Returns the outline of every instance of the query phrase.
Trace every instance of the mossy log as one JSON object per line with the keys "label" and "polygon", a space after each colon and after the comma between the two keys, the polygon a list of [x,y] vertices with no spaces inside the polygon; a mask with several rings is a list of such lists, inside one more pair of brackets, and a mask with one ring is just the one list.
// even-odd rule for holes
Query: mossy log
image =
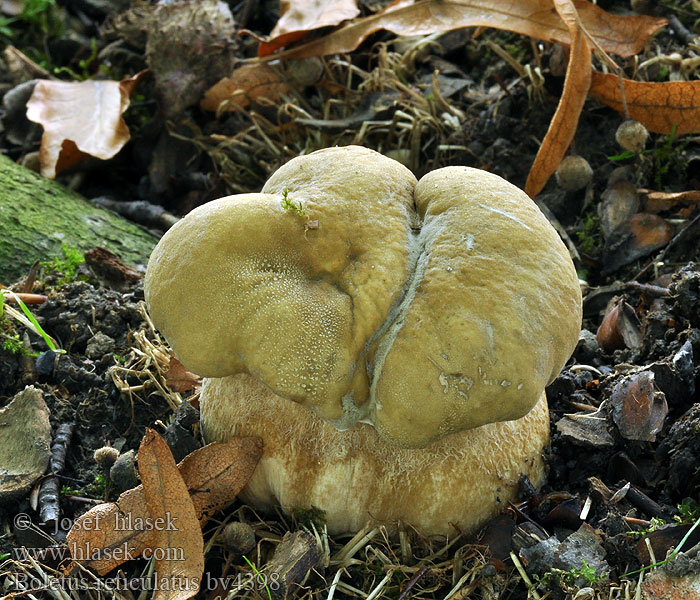
{"label": "mossy log", "polygon": [[151,233],[113,213],[94,205],[78,194],[67,189],[54,181],[46,179],[0,155],[0,282],[6,285],[26,275],[34,261],[62,257],[62,245],[86,251],[95,246],[106,247],[131,265],[145,264],[158,239]]}

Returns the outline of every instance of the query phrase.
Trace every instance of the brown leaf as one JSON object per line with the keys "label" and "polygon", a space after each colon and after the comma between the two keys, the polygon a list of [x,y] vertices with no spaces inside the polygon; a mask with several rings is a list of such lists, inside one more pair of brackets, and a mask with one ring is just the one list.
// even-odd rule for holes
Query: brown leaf
{"label": "brown leaf", "polygon": [[[677,548],[682,540],[691,529],[692,524],[682,524],[678,525],[673,524],[663,526],[645,536],[637,542],[636,547],[637,552],[640,559],[644,564],[651,564],[652,562],[649,552],[650,545],[657,561],[661,560],[667,556],[667,552],[672,548]],[[700,530],[696,529],[689,537],[686,541],[685,548],[689,549],[700,543]],[[663,596],[656,595],[650,598],[662,598]],[[693,597],[689,594],[688,599]],[[649,543],[645,542],[648,538]],[[677,580],[682,578],[673,578]]]}
{"label": "brown leaf", "polygon": [[259,48],[259,56],[265,56],[289,44],[302,38],[307,32],[328,26],[335,26],[346,20],[352,19],[360,13],[354,0],[281,0],[280,7],[280,18],[270,34],[270,40],[261,44]]}
{"label": "brown leaf", "polygon": [[128,127],[120,115],[129,107],[129,94],[140,75],[121,81],[86,81],[80,82],[38,81],[27,105],[27,118],[42,125],[44,129],[40,150],[41,174],[51,179],[61,170],[80,162],[87,155],[102,159],[109,159],[118,152],[130,138]]}
{"label": "brown leaf", "polygon": [[[244,65],[233,71],[230,77],[223,78],[207,90],[200,104],[201,108],[205,110],[216,111],[221,110],[225,112],[234,111],[240,107],[246,107],[252,102],[257,102],[261,98],[276,100],[280,95],[288,92],[289,88],[275,69],[264,63]],[[225,101],[227,105],[221,106]]]}
{"label": "brown leaf", "polygon": [[[68,534],[68,543],[73,559],[95,570],[100,574],[105,574],[126,561],[139,556],[146,548],[153,547],[150,530],[139,529],[135,526],[149,515],[142,485],[121,494],[117,502],[98,505],[80,517]],[[234,439],[226,443],[213,443],[195,451],[183,459],[178,466],[192,499],[198,518],[202,519],[206,512],[220,508],[234,499],[250,478],[262,453],[262,440],[250,437]]]}
{"label": "brown leaf", "polygon": [[608,239],[614,230],[620,226],[639,211],[640,204],[638,192],[633,184],[624,180],[619,180],[609,185],[601,195],[602,202],[599,206],[599,213],[601,217],[601,228],[604,238]]}
{"label": "brown leaf", "polygon": [[673,229],[665,220],[657,215],[642,213],[637,213],[624,223],[615,229],[606,240],[604,250],[602,275],[608,275],[620,267],[646,255],[664,246],[672,239]]}
{"label": "brown leaf", "polygon": [[142,485],[121,494],[116,503],[104,503],[92,508],[78,518],[67,535],[68,546],[73,560],[93,569],[102,575],[107,573],[127,561],[140,556],[145,548],[152,547],[151,532],[134,526],[143,523],[148,514]]}
{"label": "brown leaf", "polygon": [[662,192],[640,189],[639,191],[642,195],[646,212],[655,213],[677,209],[681,210],[690,207],[696,208],[700,203],[700,190],[691,190],[679,192]]}
{"label": "brown leaf", "polygon": [[154,558],[156,577],[159,584],[153,596],[154,600],[185,600],[195,595],[198,591],[204,569],[204,544],[203,537],[192,499],[166,442],[155,430],[148,428],[141,443],[138,454],[138,465],[152,529],[149,552]]}
{"label": "brown leaf", "polygon": [[195,388],[201,381],[201,377],[186,370],[183,364],[171,352],[169,365],[166,375],[166,383],[171,390],[178,393],[189,391]]}
{"label": "brown leaf", "polygon": [[[675,134],[700,133],[700,81],[655,82],[640,82],[627,79],[622,79],[630,117],[640,122],[650,131],[662,134],[670,134],[675,124]],[[624,115],[618,76],[594,72],[589,93],[595,99]]]}
{"label": "brown leaf", "polygon": [[621,314],[621,309],[619,303],[615,302],[608,309],[596,333],[596,339],[599,346],[607,353],[611,353],[615,350],[624,348],[625,344],[618,326],[618,322]]}
{"label": "brown leaf", "polygon": [[562,160],[575,135],[579,117],[587,96],[591,80],[591,70],[592,58],[589,43],[580,25],[577,12],[571,0],[554,0],[554,4],[562,19],[570,30],[572,41],[564,86],[557,109],[528,175],[525,190],[528,195],[535,197],[543,188]]}
{"label": "brown leaf", "polygon": [[662,392],[655,390],[654,379],[654,373],[650,371],[642,371],[622,380],[614,386],[611,396],[611,402],[613,409],[613,419],[624,438],[632,440],[645,441],[655,441],[656,435],[662,428],[668,408],[665,396]]}
{"label": "brown leaf", "polygon": [[[502,0],[496,3],[492,0],[420,0],[412,4],[404,0],[398,0],[381,12],[355,21],[326,36],[278,54],[278,58],[300,58],[350,52],[372,33],[384,29],[399,35],[409,36],[426,35],[466,27],[487,27],[508,30],[535,38],[567,45],[572,42],[569,31],[553,8],[551,0]],[[605,51],[623,56],[631,56],[640,52],[652,34],[667,23],[666,19],[653,18],[645,16],[621,16],[609,14],[587,0],[575,0],[574,4],[585,27]]]}
{"label": "brown leaf", "polygon": [[179,468],[192,496],[198,516],[202,519],[212,512],[220,509],[233,500],[247,483],[262,455],[263,445],[261,438],[256,437],[234,438],[227,443],[214,443],[192,453],[179,462]]}
{"label": "brown leaf", "polygon": [[599,345],[606,352],[610,353],[615,350],[626,347],[632,349],[640,348],[643,342],[640,322],[634,310],[628,303],[616,297],[610,304],[596,334],[596,338]]}

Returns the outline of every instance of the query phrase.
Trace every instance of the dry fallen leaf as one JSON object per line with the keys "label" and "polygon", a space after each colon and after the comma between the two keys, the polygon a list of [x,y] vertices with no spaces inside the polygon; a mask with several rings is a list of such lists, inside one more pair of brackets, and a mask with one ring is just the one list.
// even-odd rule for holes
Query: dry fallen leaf
{"label": "dry fallen leaf", "polygon": [[613,231],[606,241],[604,249],[602,274],[606,275],[612,273],[620,267],[647,255],[664,246],[670,241],[673,235],[673,229],[665,220],[657,215],[644,213],[637,213]]}
{"label": "dry fallen leaf", "polygon": [[[640,82],[627,79],[622,79],[630,117],[640,122],[650,131],[662,134],[670,134],[675,126],[675,134],[700,133],[700,81],[659,82]],[[619,78],[615,75],[594,72],[589,93],[595,99],[619,112],[624,113],[619,84]]]}
{"label": "dry fallen leaf", "polygon": [[270,54],[276,50],[302,38],[307,32],[324,27],[337,25],[344,21],[355,18],[359,13],[355,0],[280,0],[280,18],[271,33],[269,41],[261,43],[258,55],[263,56]]}
{"label": "dry fallen leaf", "polygon": [[180,393],[192,390],[201,382],[202,378],[199,376],[186,370],[183,364],[171,352],[169,365],[166,374],[166,384],[172,391]]}
{"label": "dry fallen leaf", "polygon": [[121,81],[98,81],[66,82],[45,80],[37,82],[27,106],[27,118],[42,125],[44,129],[40,150],[41,175],[52,179],[60,171],[81,161],[88,155],[102,159],[108,159],[116,155],[130,137],[128,128],[121,115],[129,107],[129,97],[135,85],[146,72]]}
{"label": "dry fallen leaf", "polygon": [[204,569],[204,541],[194,505],[187,486],[178,469],[172,454],[165,440],[154,429],[147,429],[138,452],[138,466],[152,528],[149,550],[154,559],[156,579],[159,583],[153,596],[154,600],[185,600],[195,595],[199,589]]}
{"label": "dry fallen leaf", "polygon": [[204,519],[213,511],[219,510],[234,499],[247,483],[254,471],[263,451],[262,439],[254,436],[244,438],[235,438],[225,443],[214,443],[192,453],[183,459],[178,466],[184,479],[187,483],[200,519]]}
{"label": "dry fallen leaf", "polygon": [[642,371],[620,381],[613,388],[611,396],[612,416],[622,436],[627,439],[642,441],[655,441],[657,433],[661,431],[668,409],[667,403],[664,393],[655,389],[654,375],[653,371]]}
{"label": "dry fallen leaf", "polygon": [[[409,36],[427,35],[465,27],[487,27],[508,30],[535,38],[567,45],[571,42],[569,30],[555,11],[551,0],[503,0],[496,3],[492,0],[420,0],[414,3],[398,0],[381,12],[355,21],[326,36],[275,55],[280,58],[300,58],[350,52],[372,33],[384,29],[398,35]],[[632,16],[621,16],[608,13],[586,0],[574,0],[574,4],[587,31],[605,51],[625,57],[634,55],[641,51],[652,34],[668,22],[664,19],[638,15]]]}
{"label": "dry fallen leaf", "polygon": [[591,81],[592,58],[589,43],[580,23],[578,14],[572,0],[554,0],[555,7],[562,20],[569,28],[572,41],[564,85],[557,109],[530,170],[525,188],[527,194],[534,197],[540,192],[550,177],[557,169],[574,137],[577,128],[579,117],[587,96]]}
{"label": "dry fallen leaf", "polygon": [[604,317],[596,333],[596,338],[599,345],[605,352],[611,353],[615,350],[627,347],[632,349],[641,347],[643,340],[641,326],[634,310],[628,303],[621,299],[615,299],[608,308]]}
{"label": "dry fallen leaf", "polygon": [[261,98],[276,100],[280,95],[288,92],[289,88],[275,69],[265,63],[244,65],[234,70],[230,77],[223,78],[207,90],[200,103],[201,109],[213,111],[234,111],[240,107],[246,107],[252,102],[256,102]]}
{"label": "dry fallen leaf", "polygon": [[[145,549],[152,546],[151,531],[139,529],[135,526],[149,515],[142,485],[120,495],[118,502],[101,504],[79,517],[68,534],[67,541],[73,559],[95,570],[100,574],[105,574],[125,562],[140,555]],[[252,474],[262,453],[262,441],[258,438],[235,438],[227,443],[213,443],[195,451],[183,459],[178,466],[192,499],[198,518],[203,518],[208,511],[215,510],[232,501],[245,485]]]}
{"label": "dry fallen leaf", "polygon": [[694,209],[700,206],[700,190],[691,190],[679,192],[663,192],[641,189],[639,191],[643,198],[645,211],[651,213],[656,213],[673,210],[682,211],[687,212],[688,209]]}

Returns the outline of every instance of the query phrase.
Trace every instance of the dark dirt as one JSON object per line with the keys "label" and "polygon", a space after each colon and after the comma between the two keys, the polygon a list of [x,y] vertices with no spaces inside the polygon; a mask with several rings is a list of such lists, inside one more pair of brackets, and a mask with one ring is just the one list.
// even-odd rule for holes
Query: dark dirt
{"label": "dark dirt", "polygon": [[[399,570],[382,597],[444,598],[465,572],[474,567],[469,598],[528,598],[527,586],[513,568],[509,553],[515,551],[542,596],[557,598],[630,597],[639,575],[622,576],[650,563],[646,535],[660,561],[700,517],[700,230],[697,206],[675,205],[659,213],[671,230],[662,246],[645,245],[644,236],[619,238],[623,254],[641,243],[642,253],[603,274],[614,249],[601,228],[600,206],[613,171],[636,188],[668,192],[700,189],[700,139],[652,135],[645,155],[610,161],[621,152],[613,135],[622,118],[616,113],[589,100],[581,116],[573,150],[594,169],[590,186],[575,192],[560,190],[553,179],[537,200],[551,211],[581,256],[575,262],[584,285],[584,323],[579,345],[567,366],[548,389],[552,437],[547,484],[536,492],[523,483],[523,502],[486,527],[477,546],[463,539],[438,560],[419,562],[442,546],[414,537],[413,562],[426,568]],[[115,159],[66,176],[88,197],[107,197],[114,201],[147,200],[179,215],[214,197],[238,191],[257,191],[270,172],[295,154],[330,145],[356,142],[363,119],[391,120],[396,111],[424,110],[428,124],[418,139],[372,127],[359,142],[385,152],[414,149],[407,159],[418,175],[442,165],[461,164],[488,169],[522,187],[562,90],[563,78],[547,70],[556,49],[513,34],[490,31],[473,40],[469,29],[443,35],[406,70],[388,68],[386,50],[394,38],[378,32],[349,58],[357,68],[380,75],[378,85],[327,61],[322,82],[293,92],[313,119],[349,119],[342,131],[316,130],[267,104],[219,118],[192,105],[171,119],[169,136],[152,81],[147,80],[126,119],[135,137]],[[104,488],[104,471],[94,462],[93,451],[108,444],[124,455],[137,448],[147,426],[161,431],[180,458],[199,445],[195,409],[187,402],[175,417],[171,397],[158,386],[164,382],[159,342],[139,307],[144,295],[139,281],[106,284],[83,266],[79,281],[57,286],[60,275],[45,268],[31,290],[50,298],[33,313],[66,353],[54,354],[37,335],[27,335],[32,358],[0,347],[0,407],[29,383],[41,389],[54,426],[76,423],[62,476],[61,508],[67,524],[97,501],[116,496],[117,484]],[[107,15],[101,2],[83,0],[78,10],[63,12],[70,35],[50,39],[48,62],[74,68],[88,54],[91,35],[105,48],[98,27]],[[31,535],[12,526],[18,512],[33,515],[35,532],[43,529],[27,497],[16,505],[0,507],[0,558],[21,544],[38,547],[64,541],[66,527]],[[253,522],[258,547],[248,555],[264,566],[285,532],[301,528],[299,521],[276,516],[264,521],[238,502],[221,514]],[[436,66],[452,81],[442,81],[449,104],[465,115],[458,128],[449,128],[396,82],[427,96],[426,84]],[[207,553],[207,569],[216,574],[250,572],[240,553],[215,543]],[[523,65],[541,62],[546,80],[539,91],[487,48],[487,40],[502,46]],[[115,77],[146,67],[144,47],[129,39],[120,58],[102,59]],[[666,27],[638,60],[680,52],[685,57],[697,52]],[[290,597],[326,598],[334,573],[319,566]],[[366,596],[386,574],[386,564],[367,554],[365,574],[343,577]],[[276,20],[265,4],[246,14],[248,2],[230,2],[235,18],[248,14],[247,28],[266,34]],[[676,15],[688,29],[700,35],[700,22],[688,1],[674,7],[652,2],[659,15]],[[0,136],[2,150],[19,161],[38,148],[39,130],[17,145]],[[597,333],[613,299],[620,306],[617,337]],[[20,29],[14,42],[36,58],[35,24]],[[256,48],[250,37],[240,39],[239,57],[250,57]],[[255,137],[252,114],[267,139],[239,144],[244,135]],[[676,70],[671,62],[647,73],[660,80]],[[3,319],[0,332],[24,335],[25,328]],[[612,12],[629,10],[626,2],[598,2]],[[378,542],[384,553],[399,561],[395,545]],[[4,92],[22,83],[5,71]],[[134,576],[146,562],[133,561],[123,567]],[[597,596],[575,596],[584,587],[593,587]],[[459,80],[469,84],[458,93],[447,93]],[[689,537],[682,548],[689,551],[700,539]],[[16,569],[11,556],[0,576]],[[348,540],[331,540],[331,554]],[[205,541],[217,532],[213,524],[205,528]],[[685,573],[698,561],[687,555]],[[631,74],[633,58],[620,63]],[[323,111],[333,97],[344,101]],[[210,135],[225,136],[226,144],[217,143]],[[147,357],[148,343],[159,349]],[[246,597],[267,597],[253,591]]]}

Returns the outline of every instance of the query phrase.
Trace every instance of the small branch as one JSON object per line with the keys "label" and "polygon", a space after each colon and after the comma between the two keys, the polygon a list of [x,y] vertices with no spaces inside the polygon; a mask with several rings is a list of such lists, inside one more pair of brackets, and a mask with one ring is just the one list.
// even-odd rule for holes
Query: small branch
{"label": "small branch", "polygon": [[59,520],[60,512],[58,478],[57,474],[61,472],[65,465],[66,454],[76,423],[64,423],[57,427],[51,450],[51,455],[49,467],[50,475],[42,482],[39,494],[39,511],[41,522],[54,526]]}

